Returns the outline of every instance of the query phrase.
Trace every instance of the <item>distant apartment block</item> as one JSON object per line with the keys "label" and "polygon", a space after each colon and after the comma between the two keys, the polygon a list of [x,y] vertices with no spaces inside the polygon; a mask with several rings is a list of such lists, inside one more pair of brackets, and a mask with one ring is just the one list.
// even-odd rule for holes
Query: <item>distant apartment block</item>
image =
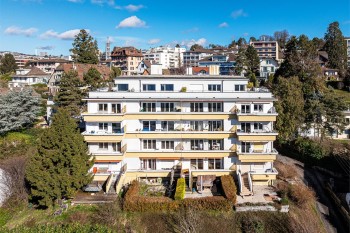
{"label": "distant apartment block", "polygon": [[274,129],[277,114],[273,105],[275,99],[267,89],[262,89],[251,91],[247,89],[248,79],[236,76],[151,76],[122,77],[115,78],[115,86],[112,91],[102,90],[88,93],[87,102],[87,112],[82,114],[86,125],[86,130],[83,134],[95,162],[90,172],[94,174],[94,184],[110,184],[112,179],[117,180],[116,189],[135,179],[165,180],[170,178],[172,169],[179,166],[188,176],[187,185],[191,188],[198,176],[207,175],[221,176],[225,174],[235,174],[239,181],[239,192],[246,183],[251,194],[253,185],[271,185],[276,178],[277,172],[273,165],[277,154],[273,144],[278,134]]}
{"label": "distant apartment block", "polygon": [[347,50],[347,64],[349,68],[350,66],[350,37],[345,37],[346,44]]}
{"label": "distant apartment block", "polygon": [[235,56],[232,54],[228,54],[230,55],[215,55],[208,57],[201,59],[203,60],[198,61],[198,67],[203,67],[218,66],[219,68],[219,75],[234,75],[235,60]]}
{"label": "distant apartment block", "polygon": [[281,57],[279,53],[280,53],[280,49],[277,41],[251,41],[250,43],[256,50],[260,59],[268,58],[272,58],[278,61],[280,61]]}
{"label": "distant apartment block", "polygon": [[12,74],[12,79],[9,83],[9,87],[22,87],[30,85],[39,84],[47,84],[50,77],[50,74],[48,74],[36,67],[33,67],[29,68],[17,69],[15,74],[13,76]]}
{"label": "distant apartment block", "polygon": [[185,48],[179,47],[172,48],[170,47],[165,47],[161,46],[161,47],[152,48],[143,52],[144,58],[144,60],[149,61],[153,64],[161,64],[163,69],[180,68],[183,64],[183,54],[186,50]]}
{"label": "distant apartment block", "polygon": [[59,65],[67,63],[70,63],[71,61],[63,59],[56,58],[52,59],[48,58],[49,59],[31,60],[29,63],[30,66],[39,68],[39,69],[48,74],[52,74]]}
{"label": "distant apartment block", "polygon": [[111,53],[111,61],[113,66],[121,68],[123,76],[124,75],[135,75],[137,72],[137,68],[139,64],[143,59],[143,55],[141,51],[133,47],[114,47],[113,51]]}
{"label": "distant apartment block", "polygon": [[213,53],[211,50],[207,50],[203,49],[204,50],[188,51],[184,52],[183,55],[183,62],[185,67],[196,67],[199,65],[199,61],[205,58],[213,55]]}
{"label": "distant apartment block", "polygon": [[267,79],[270,75],[274,75],[276,71],[279,67],[279,65],[277,61],[275,59],[271,58],[262,58],[264,59],[260,59],[260,77],[263,78]]}

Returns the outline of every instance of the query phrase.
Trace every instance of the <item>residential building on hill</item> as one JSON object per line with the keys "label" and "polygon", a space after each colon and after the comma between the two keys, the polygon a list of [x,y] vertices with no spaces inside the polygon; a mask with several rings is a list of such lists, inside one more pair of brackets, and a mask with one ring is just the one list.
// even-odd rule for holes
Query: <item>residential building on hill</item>
{"label": "residential building on hill", "polygon": [[139,64],[143,59],[143,55],[141,51],[133,47],[114,47],[113,51],[111,53],[111,62],[113,66],[121,68],[123,76],[124,75],[135,75],[137,72],[137,68]]}
{"label": "residential building on hill", "polygon": [[30,67],[32,68],[22,69],[17,69],[15,74],[13,76],[12,74],[12,79],[13,80],[9,81],[9,87],[22,87],[30,85],[39,84],[47,84],[50,77],[50,74],[48,74],[36,67]]}
{"label": "residential building on hill", "polygon": [[202,67],[219,66],[219,74],[222,75],[233,75],[234,73],[235,62],[235,58],[234,54],[224,55],[217,54],[209,57],[203,58],[202,60],[198,61],[198,67]]}
{"label": "residential building on hill", "polygon": [[198,62],[203,59],[207,57],[209,57],[213,55],[213,53],[211,50],[207,50],[203,49],[201,50],[191,51],[187,51],[183,53],[183,65],[186,67],[196,67],[199,65]]}
{"label": "residential building on hill", "polygon": [[281,53],[281,50],[279,46],[277,41],[251,41],[250,43],[256,50],[260,59],[268,58],[272,58],[279,62],[281,62],[280,61],[282,57],[280,53]]}
{"label": "residential building on hill", "polygon": [[347,64],[349,68],[350,66],[350,37],[345,37],[346,44],[347,50]]}
{"label": "residential building on hill", "polygon": [[279,65],[277,61],[275,59],[271,58],[262,58],[264,59],[260,59],[260,78],[262,78],[267,79],[270,75],[274,75],[274,74],[279,67]]}
{"label": "residential building on hill", "polygon": [[271,185],[276,178],[277,172],[273,165],[277,154],[273,144],[278,134],[274,129],[277,114],[273,105],[275,98],[267,89],[256,89],[252,91],[247,89],[248,79],[236,76],[225,76],[151,75],[130,77],[121,76],[116,79],[113,91],[103,90],[88,93],[87,102],[87,112],[81,114],[86,124],[86,130],[83,134],[95,162],[90,172],[94,173],[94,185],[106,183],[106,192],[111,186],[112,180],[116,182],[114,189],[118,192],[122,186],[135,179],[147,179],[151,181],[166,180],[170,181],[175,167],[185,174],[187,187],[191,188],[198,176],[213,175],[217,177],[227,174],[235,174],[239,181],[239,190],[242,195],[251,195],[253,185]]}
{"label": "residential building on hill", "polygon": [[153,64],[155,63],[160,64],[162,65],[162,69],[166,69],[177,68],[181,67],[183,64],[183,53],[187,50],[184,48],[180,47],[176,47],[174,48],[161,46],[161,47],[152,48],[143,52],[144,58],[144,60],[149,61]]}
{"label": "residential building on hill", "polygon": [[33,60],[29,62],[29,66],[38,68],[44,72],[48,74],[52,74],[59,65],[67,63],[68,63],[72,62],[64,59],[54,58],[56,59],[49,59],[51,58],[47,59]]}

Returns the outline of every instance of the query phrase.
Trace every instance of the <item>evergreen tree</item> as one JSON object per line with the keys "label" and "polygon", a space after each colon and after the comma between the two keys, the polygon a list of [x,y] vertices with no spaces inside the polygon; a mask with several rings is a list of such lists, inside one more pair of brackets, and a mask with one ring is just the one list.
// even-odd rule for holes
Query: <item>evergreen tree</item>
{"label": "evergreen tree", "polygon": [[113,79],[119,76],[121,76],[122,72],[122,70],[118,67],[114,67],[114,65],[111,69],[110,77],[110,81],[111,81],[115,80]]}
{"label": "evergreen tree", "polygon": [[234,69],[236,74],[238,75],[242,75],[242,73],[244,70],[246,62],[246,58],[245,49],[242,47],[240,47],[238,51],[238,53],[236,59],[235,67]]}
{"label": "evergreen tree", "polygon": [[104,86],[105,84],[102,76],[100,72],[96,69],[91,67],[88,71],[83,77],[85,84],[89,85],[91,90],[96,90],[96,89]]}
{"label": "evergreen tree", "polygon": [[259,72],[260,64],[260,60],[258,54],[256,50],[253,46],[249,45],[246,50],[245,54],[246,58],[246,62],[247,70],[251,72],[253,74],[258,74]]}
{"label": "evergreen tree", "polygon": [[82,106],[82,101],[83,93],[80,89],[81,83],[79,79],[78,78],[78,74],[76,71],[72,70],[67,73],[64,73],[63,76],[60,81],[60,88],[54,100],[57,107],[61,107],[67,109],[71,116],[78,117],[80,116],[80,110]]}
{"label": "evergreen tree", "polygon": [[339,72],[344,76],[345,72],[347,65],[347,50],[346,43],[343,36],[342,32],[339,27],[339,23],[338,22],[334,22],[329,25],[329,26],[326,33],[324,38],[325,42],[324,50],[328,53],[328,65],[330,68],[339,69]]}
{"label": "evergreen tree", "polygon": [[18,69],[18,67],[15,60],[14,56],[11,54],[5,54],[5,56],[1,58],[0,64],[0,74],[3,74],[15,72],[16,69]]}
{"label": "evergreen tree", "polygon": [[202,45],[197,44],[193,44],[190,48],[190,51],[196,51],[194,50],[204,49]]}
{"label": "evergreen tree", "polygon": [[61,109],[54,115],[53,122],[50,128],[45,131],[40,138],[38,152],[31,158],[26,171],[26,179],[30,187],[31,197],[32,201],[37,203],[43,207],[49,207],[55,204],[55,201],[64,198],[70,198],[75,194],[77,190],[90,183],[93,178],[87,173],[94,161],[89,161],[90,157],[88,153],[88,147],[78,129],[75,121],[69,116],[69,112],[64,109]]}
{"label": "evergreen tree", "polygon": [[237,43],[238,47],[244,47],[248,44],[247,43],[246,39],[241,37],[241,38],[238,39]]}
{"label": "evergreen tree", "polygon": [[93,64],[97,64],[99,60],[98,59],[98,48],[97,41],[93,39],[93,38],[86,30],[82,29],[75,37],[73,44],[73,48],[69,50],[74,54],[72,55],[73,61],[80,63]]}
{"label": "evergreen tree", "polygon": [[39,97],[33,95],[34,91],[30,89],[26,89],[19,92],[14,91],[7,93],[9,94],[0,95],[0,135],[12,131],[17,130],[31,126],[36,120],[41,108],[40,107],[41,102]]}

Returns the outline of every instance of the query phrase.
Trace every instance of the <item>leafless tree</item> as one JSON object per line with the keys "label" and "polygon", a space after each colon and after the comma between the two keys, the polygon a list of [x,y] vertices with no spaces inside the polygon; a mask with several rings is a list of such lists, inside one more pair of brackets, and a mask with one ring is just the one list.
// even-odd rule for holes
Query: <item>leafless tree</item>
{"label": "leafless tree", "polygon": [[186,209],[186,210],[178,212],[171,216],[169,222],[171,229],[174,233],[199,233],[200,231],[200,217],[198,213],[191,209]]}

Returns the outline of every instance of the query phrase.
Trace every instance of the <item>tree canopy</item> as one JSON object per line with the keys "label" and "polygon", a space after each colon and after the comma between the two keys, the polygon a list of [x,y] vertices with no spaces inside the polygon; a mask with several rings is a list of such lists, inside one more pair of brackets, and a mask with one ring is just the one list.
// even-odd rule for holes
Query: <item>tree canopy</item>
{"label": "tree canopy", "polygon": [[41,109],[40,106],[40,98],[33,95],[34,91],[30,89],[25,89],[22,91],[12,91],[7,94],[0,95],[0,135],[12,131],[21,129],[26,128],[32,125],[35,121]]}
{"label": "tree canopy", "polygon": [[83,77],[84,82],[89,86],[91,90],[94,90],[101,87],[105,85],[103,78],[101,74],[98,70],[94,68],[90,68],[87,73],[84,74]]}
{"label": "tree canopy", "polygon": [[18,69],[18,67],[15,60],[14,56],[11,54],[6,54],[1,58],[0,63],[0,74],[3,74],[15,72],[16,69]]}
{"label": "tree canopy", "polygon": [[200,49],[204,49],[202,45],[197,44],[193,44],[190,48],[190,51],[194,51]]}
{"label": "tree canopy", "polygon": [[260,60],[258,54],[256,50],[252,45],[248,45],[248,46],[245,52],[246,59],[246,63],[247,69],[250,73],[257,75],[259,72],[260,64]]}
{"label": "tree canopy", "polygon": [[67,110],[60,108],[53,118],[53,122],[50,128],[45,131],[40,138],[38,148],[38,152],[31,158],[26,171],[26,178],[30,186],[31,199],[34,203],[38,203],[40,206],[47,207],[54,205],[56,200],[64,198],[71,198],[76,192],[79,189],[91,182],[92,178],[88,173],[94,161],[89,161],[90,157],[88,153],[88,147],[78,129],[75,121],[70,116],[70,114]]}
{"label": "tree canopy", "polygon": [[73,61],[80,63],[93,64],[97,64],[99,60],[98,59],[98,47],[97,42],[86,30],[82,29],[75,37],[73,44],[73,48],[71,49]]}

